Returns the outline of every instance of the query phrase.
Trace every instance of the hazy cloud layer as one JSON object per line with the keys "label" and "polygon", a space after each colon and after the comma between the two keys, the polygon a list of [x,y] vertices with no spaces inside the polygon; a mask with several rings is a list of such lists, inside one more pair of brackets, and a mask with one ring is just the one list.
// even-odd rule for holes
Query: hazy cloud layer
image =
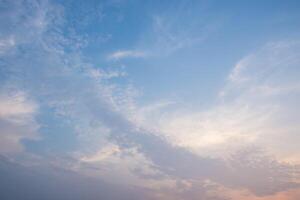
{"label": "hazy cloud layer", "polygon": [[[173,199],[205,199],[209,200],[246,199],[266,200],[271,199],[299,199],[300,177],[299,143],[299,132],[300,46],[299,40],[282,40],[275,42],[267,42],[235,63],[226,74],[223,85],[216,92],[216,96],[208,108],[201,109],[194,106],[192,110],[187,108],[186,104],[179,104],[176,98],[142,101],[143,95],[142,87],[131,80],[130,73],[142,73],[125,67],[110,67],[117,63],[125,66],[132,64],[134,69],[142,57],[147,63],[152,58],[155,65],[161,63],[154,59],[171,56],[178,51],[200,45],[220,27],[214,15],[204,15],[204,20],[186,21],[187,18],[196,19],[198,7],[185,9],[185,4],[181,3],[160,15],[148,13],[148,25],[142,33],[137,43],[121,49],[118,42],[109,47],[95,58],[95,33],[110,34],[93,28],[94,24],[102,24],[104,30],[110,30],[109,22],[119,24],[128,17],[122,9],[123,2],[105,2],[93,5],[86,3],[63,3],[48,1],[1,1],[0,14],[0,150],[1,199]],[[87,5],[84,13],[80,8],[79,16],[74,15],[79,4]],[[118,35],[112,29],[111,40]],[[206,14],[205,5],[202,11]]]}

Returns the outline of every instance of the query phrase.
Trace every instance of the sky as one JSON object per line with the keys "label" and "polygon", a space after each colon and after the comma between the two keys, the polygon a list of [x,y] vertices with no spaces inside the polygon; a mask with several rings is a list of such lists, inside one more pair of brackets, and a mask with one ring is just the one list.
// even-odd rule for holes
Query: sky
{"label": "sky", "polygon": [[199,0],[150,1],[126,0],[48,0],[0,0],[0,199],[7,200],[100,200],[287,200],[300,200],[300,1],[294,0],[235,1]]}

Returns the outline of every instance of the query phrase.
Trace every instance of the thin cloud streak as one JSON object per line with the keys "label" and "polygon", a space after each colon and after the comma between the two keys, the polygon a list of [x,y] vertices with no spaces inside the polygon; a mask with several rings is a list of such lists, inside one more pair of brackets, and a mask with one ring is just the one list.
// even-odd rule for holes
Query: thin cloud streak
{"label": "thin cloud streak", "polygon": [[127,58],[143,58],[147,56],[147,54],[146,53],[142,51],[126,50],[122,50],[114,52],[107,56],[109,57],[106,57],[110,60],[119,60]]}

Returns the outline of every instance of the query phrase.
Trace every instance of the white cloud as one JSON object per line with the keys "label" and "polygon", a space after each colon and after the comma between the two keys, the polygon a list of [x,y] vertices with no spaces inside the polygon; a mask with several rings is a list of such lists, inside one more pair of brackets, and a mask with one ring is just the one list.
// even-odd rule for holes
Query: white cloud
{"label": "white cloud", "polygon": [[[186,10],[179,6],[180,7],[175,6],[171,9],[161,13],[158,15],[152,15],[152,21],[151,28],[146,32],[142,36],[138,44],[138,48],[146,50],[152,56],[166,56],[170,55],[179,50],[186,49],[199,45],[209,37],[215,30],[219,28],[220,24],[220,19],[207,18],[206,11],[204,11],[201,4],[196,3],[193,8]],[[203,10],[203,15],[201,15],[201,21],[199,18],[199,10]],[[198,18],[199,20],[188,20],[188,19]]]}
{"label": "white cloud", "polygon": [[121,150],[120,149],[117,145],[111,144],[109,144],[107,145],[99,150],[99,151],[92,155],[86,156],[86,155],[80,158],[81,161],[84,162],[99,162],[104,160],[118,153],[120,153]]}
{"label": "white cloud", "polygon": [[6,38],[0,38],[0,55],[3,54],[4,54],[14,47],[16,42],[15,41],[15,40],[13,36],[10,36]]}
{"label": "white cloud", "polygon": [[100,69],[91,68],[88,72],[92,78],[101,79],[108,79],[122,77],[128,75],[124,72],[118,71],[107,71],[107,72]]}
{"label": "white cloud", "polygon": [[164,16],[157,16],[153,17],[153,26],[154,36],[156,41],[155,42],[156,47],[154,47],[157,52],[153,52],[156,53],[160,53],[169,54],[174,52],[182,48],[189,47],[198,44],[203,41],[205,37],[205,33],[201,33],[196,36],[192,35],[193,34],[191,30],[195,29],[195,26],[191,24],[187,23],[185,23],[186,27],[183,28],[179,26],[182,25],[180,22],[177,22],[172,18]]}
{"label": "white cloud", "polygon": [[[121,76],[117,73],[105,73],[84,62],[85,58],[80,53],[74,54],[64,51],[64,45],[73,45],[73,41],[63,35],[64,31],[59,30],[57,36],[41,31],[54,25],[46,21],[49,14],[42,12],[33,16],[32,23],[21,21],[29,25],[32,35],[38,31],[40,37],[29,37],[31,34],[22,34],[28,27],[18,26],[18,41],[26,41],[27,45],[9,62],[13,66],[6,66],[14,72],[12,79],[38,97],[41,102],[62,117],[60,123],[66,123],[73,128],[74,136],[65,136],[76,140],[77,152],[72,168],[91,176],[104,178],[116,183],[140,185],[158,189],[155,194],[159,193],[163,186],[168,189],[174,187],[179,182],[185,182],[184,178],[201,179],[207,176],[215,177],[221,174],[211,173],[221,169],[228,172],[228,168],[219,160],[203,159],[184,150],[192,151],[199,155],[216,156],[227,153],[228,148],[235,150],[254,141],[264,146],[266,140],[274,138],[274,130],[270,128],[274,118],[286,111],[276,104],[269,104],[258,91],[270,94],[278,93],[273,84],[261,85],[259,80],[255,86],[250,80],[256,80],[257,74],[252,75],[243,71],[253,64],[253,59],[257,59],[257,63],[261,63],[261,58],[267,65],[274,65],[264,60],[267,56],[256,53],[234,77],[247,77],[247,84],[242,87],[242,94],[240,86],[231,81],[223,95],[224,103],[204,112],[195,110],[184,113],[176,110],[159,113],[162,109],[169,105],[170,101],[160,102],[141,108],[136,104],[134,97],[135,89],[109,83],[103,83],[98,80]],[[21,140],[25,138],[32,139],[36,137],[38,126],[35,120],[37,109],[36,103],[32,102],[24,92],[11,95],[3,95],[1,110],[1,151],[11,152],[22,149]],[[159,28],[164,34],[161,39],[167,39],[166,51],[172,51],[198,41],[192,39],[179,29],[173,36],[173,27],[165,32]],[[120,51],[112,54],[110,59],[116,60],[128,57],[144,57],[144,53],[136,51]],[[285,133],[288,129],[279,123],[275,131]],[[238,93],[236,98],[225,101],[230,93]],[[289,125],[293,128],[295,133],[299,130],[292,120]],[[247,180],[248,176],[237,177],[237,182]],[[278,48],[277,58],[281,61],[282,49]],[[287,143],[281,143],[280,136],[273,144],[277,142],[285,147]],[[283,122],[290,121],[290,111]],[[266,175],[253,180],[267,180]],[[60,159],[68,163],[68,160],[61,154]],[[295,119],[299,119],[298,112],[294,111]],[[295,142],[291,146],[299,152]],[[287,84],[282,88],[290,88],[291,84]],[[236,174],[230,176],[231,182]],[[293,133],[291,139],[296,141]],[[224,181],[222,175],[219,180]],[[203,167],[203,171],[198,169]]]}
{"label": "white cloud", "polygon": [[219,102],[207,110],[202,111],[192,110],[181,111],[177,109],[152,116],[147,114],[151,118],[145,121],[150,123],[146,127],[156,127],[156,133],[173,145],[183,147],[197,154],[206,156],[221,157],[227,156],[239,150],[253,145],[264,149],[269,153],[282,161],[288,161],[296,163],[300,163],[300,149],[297,141],[300,139],[297,133],[300,129],[300,123],[299,119],[300,107],[298,103],[300,99],[299,81],[300,73],[299,67],[300,63],[300,45],[299,41],[287,41],[283,42],[270,43],[238,62],[229,75],[227,83],[221,91]]}
{"label": "white cloud", "polygon": [[142,51],[130,50],[122,50],[114,52],[109,55],[108,54],[108,59],[113,60],[118,60],[126,58],[142,58],[147,56],[147,54],[146,53]]}
{"label": "white cloud", "polygon": [[174,188],[176,185],[176,181],[169,177],[164,177],[162,173],[158,169],[154,167],[154,164],[135,148],[122,149],[117,145],[109,142],[104,146],[97,151],[93,153],[80,155],[80,153],[74,156],[79,158],[80,164],[79,168],[77,165],[77,170],[89,176],[96,177],[100,177],[105,180],[109,182],[113,181],[118,178],[118,183],[129,185],[137,186],[150,189]]}
{"label": "white cloud", "polygon": [[6,95],[2,94],[0,97],[0,116],[1,118],[12,119],[17,118],[21,116],[25,116],[33,114],[36,110],[36,105],[31,102],[30,102],[26,99],[26,95],[22,92],[19,91],[15,93],[10,95]]}
{"label": "white cloud", "polygon": [[0,98],[0,127],[1,131],[0,138],[0,153],[14,153],[22,151],[23,147],[21,143],[21,139],[37,139],[38,135],[37,131],[39,127],[34,118],[36,114],[37,110],[37,105],[33,101],[29,100],[24,92],[20,91],[15,92],[9,91],[5,91],[10,94],[1,93]]}

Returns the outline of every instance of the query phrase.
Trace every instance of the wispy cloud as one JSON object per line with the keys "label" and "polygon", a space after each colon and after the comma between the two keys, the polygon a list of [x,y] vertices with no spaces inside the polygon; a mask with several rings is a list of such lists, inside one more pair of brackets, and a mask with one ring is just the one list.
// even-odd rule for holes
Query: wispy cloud
{"label": "wispy cloud", "polygon": [[[291,120],[297,118],[296,110],[300,109],[296,102],[299,100],[299,73],[298,66],[300,62],[300,47],[298,41],[285,41],[275,43],[267,44],[257,51],[238,62],[233,68],[228,76],[227,83],[220,92],[220,98],[217,103],[208,110],[200,111],[193,110],[164,112],[161,116],[158,116],[148,121],[157,122],[148,126],[159,127],[163,138],[167,138],[170,143],[189,149],[198,154],[208,156],[222,156],[229,155],[233,152],[248,146],[257,145],[267,150],[284,161],[299,163],[299,154],[300,150],[292,141],[297,140],[298,136],[295,131],[300,128],[295,120]],[[276,142],[270,138],[276,138]],[[286,138],[282,141],[278,138]],[[290,98],[295,100],[287,100]],[[291,141],[287,143],[283,141]]]}
{"label": "wispy cloud", "polygon": [[[162,100],[143,106],[137,102],[136,93],[137,89],[128,82],[114,80],[127,74],[122,71],[108,71],[104,68],[96,67],[88,59],[80,47],[88,43],[75,33],[67,32],[74,27],[66,22],[61,7],[51,2],[30,1],[14,3],[8,5],[9,23],[1,23],[0,33],[3,35],[1,59],[1,85],[15,86],[6,90],[0,90],[0,154],[20,151],[18,155],[10,158],[30,161],[24,154],[29,153],[43,169],[55,167],[57,177],[62,186],[77,185],[66,189],[77,198],[92,194],[94,199],[99,199],[107,191],[99,193],[99,186],[106,188],[106,184],[97,185],[104,180],[111,183],[108,188],[118,189],[120,185],[128,191],[133,185],[137,194],[143,194],[143,199],[192,199],[224,200],[218,193],[226,193],[226,198],[236,198],[232,193],[237,193],[237,197],[249,196],[255,198],[275,195],[299,186],[299,149],[298,145],[299,115],[299,57],[300,48],[298,41],[278,42],[267,45],[238,62],[229,75],[217,103],[206,110],[187,110],[169,100]],[[110,60],[119,60],[129,58],[140,58],[148,56],[147,52],[166,55],[199,42],[209,34],[203,26],[189,22],[185,16],[185,9],[180,9],[181,13],[173,19],[171,14],[165,17],[154,17],[152,27],[155,33],[146,43],[146,51],[130,50],[116,51],[106,57]],[[45,151],[36,152],[24,143],[23,139],[35,139],[37,136],[48,133],[48,144],[33,143]],[[122,199],[128,193],[118,192],[115,197],[113,192],[105,199]],[[55,153],[51,148],[55,148],[62,140],[63,152]],[[73,149],[65,149],[65,141],[74,141]],[[26,177],[25,185],[36,181],[35,176]],[[0,167],[14,168],[4,160]],[[16,49],[10,56],[6,54],[12,47]],[[80,184],[91,186],[87,192]],[[62,199],[65,191],[55,193]],[[11,170],[10,176],[20,170]],[[45,128],[40,131],[38,122]],[[52,176],[52,172],[46,171],[46,175]],[[56,169],[64,169],[61,174]],[[62,135],[63,140],[56,138]],[[126,196],[125,199],[136,199]],[[64,180],[65,175],[70,177]]]}
{"label": "wispy cloud", "polygon": [[4,38],[0,38],[0,54],[4,54],[5,53],[11,49],[15,46],[15,40],[11,35],[10,37]]}
{"label": "wispy cloud", "polygon": [[187,48],[198,44],[204,40],[205,38],[205,34],[200,34],[196,36],[194,36],[192,31],[190,29],[194,29],[193,25],[187,23],[187,26],[185,30],[178,25],[182,23],[175,22],[173,18],[164,16],[154,16],[153,19],[153,29],[155,40],[155,45],[158,45],[152,50],[156,51],[158,50],[158,51],[165,54],[170,54],[174,52],[183,48]]}
{"label": "wispy cloud", "polygon": [[132,50],[122,50],[114,52],[107,56],[109,57],[106,57],[110,60],[118,60],[126,58],[142,58],[147,56],[147,54],[146,53],[142,51]]}
{"label": "wispy cloud", "polygon": [[[168,10],[159,14],[152,15],[151,26],[144,34],[141,38],[138,44],[139,47],[146,50],[154,56],[165,56],[170,55],[180,50],[184,49],[188,49],[199,45],[204,42],[214,33],[220,28],[222,22],[219,18],[211,16],[212,17],[208,17],[206,11],[203,6],[196,3],[193,8],[189,7],[187,11],[183,5],[179,6],[175,6]],[[197,21],[191,20],[196,17],[199,18],[199,16],[194,15],[199,12],[200,9],[203,14],[202,19]]]}
{"label": "wispy cloud", "polygon": [[[0,127],[1,131],[0,152],[2,154],[9,154],[19,152],[23,150],[22,139],[37,139],[39,135],[38,134],[38,130],[39,126],[35,119],[37,112],[37,107],[36,103],[28,99],[25,93],[21,91],[9,91],[2,88],[0,96]],[[2,93],[5,91],[6,95]]]}

